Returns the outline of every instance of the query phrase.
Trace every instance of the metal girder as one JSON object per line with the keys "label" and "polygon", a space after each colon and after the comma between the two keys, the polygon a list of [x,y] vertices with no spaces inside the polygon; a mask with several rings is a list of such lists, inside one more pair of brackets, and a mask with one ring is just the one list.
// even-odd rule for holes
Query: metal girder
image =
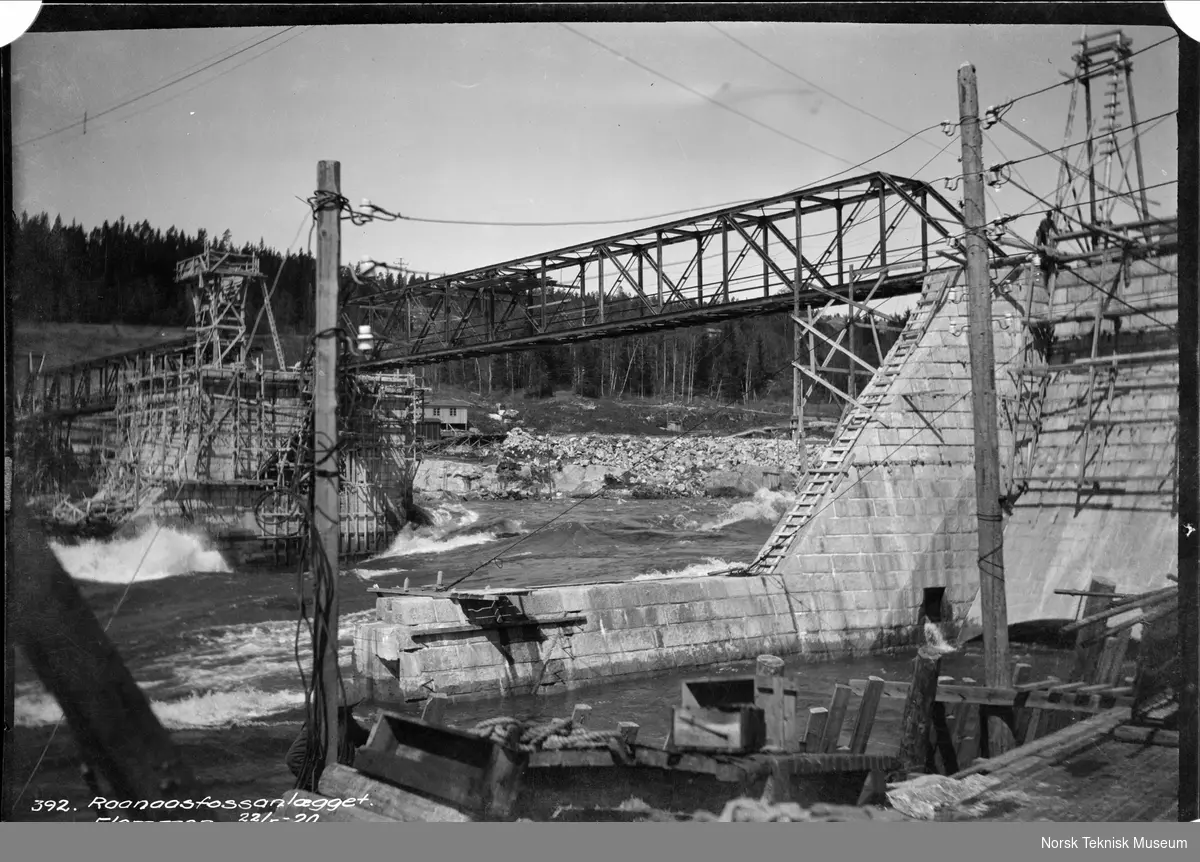
{"label": "metal girder", "polygon": [[[917,293],[930,260],[929,237],[943,238],[951,233],[943,223],[962,226],[962,214],[925,182],[874,172],[601,239],[358,297],[346,303],[377,329],[374,352],[352,363],[363,369],[397,368],[526,349],[535,344],[553,344],[695,325],[709,321],[765,313],[788,310],[798,267],[802,304],[843,304],[868,314],[874,310],[853,297],[850,270],[870,269],[874,260],[886,264],[889,287],[880,288],[879,297]],[[743,272],[742,264],[753,257],[762,268],[758,273]]]}

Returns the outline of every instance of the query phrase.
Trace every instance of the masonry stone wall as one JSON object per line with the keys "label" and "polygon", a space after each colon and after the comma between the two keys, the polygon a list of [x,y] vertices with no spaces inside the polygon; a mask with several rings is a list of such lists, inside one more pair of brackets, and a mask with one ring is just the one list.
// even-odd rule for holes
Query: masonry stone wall
{"label": "masonry stone wall", "polygon": [[[1094,576],[1115,584],[1118,592],[1141,592],[1168,585],[1166,575],[1177,571],[1178,518],[1175,512],[1175,461],[1178,408],[1178,361],[1173,358],[1096,368],[1094,375],[1085,367],[1052,371],[1056,365],[1090,356],[1095,312],[1104,295],[1099,286],[1116,293],[1106,309],[1118,313],[1101,323],[1096,355],[1138,354],[1177,349],[1177,261],[1174,256],[1131,262],[1123,276],[1115,262],[1059,274],[1048,318],[1058,319],[1041,412],[1041,424],[1023,492],[1016,499],[1004,533],[1009,624],[1038,620],[1073,619],[1080,599],[1054,594],[1056,589],[1085,590]],[[1080,466],[1085,460],[1089,484],[1077,489]],[[973,627],[980,614],[976,604],[968,615]]]}
{"label": "masonry stone wall", "polygon": [[[963,622],[978,590],[977,533],[967,291],[961,271],[936,274],[926,286],[925,299],[941,296],[929,326],[851,452],[853,468],[819,503],[816,516],[798,533],[778,571],[797,596],[806,601],[825,602],[829,586],[862,609],[852,618],[824,616],[825,641],[836,631],[849,640],[861,639],[865,632],[899,627],[898,636],[914,637],[922,616],[926,588],[943,588],[950,624]],[[1035,286],[1028,268],[994,272],[993,332],[998,400],[1004,405],[1015,401],[1016,385],[1012,371],[1023,362],[1027,336],[1020,309],[1029,307]],[[1002,481],[1007,482],[1020,434],[1009,411],[1000,411]]]}

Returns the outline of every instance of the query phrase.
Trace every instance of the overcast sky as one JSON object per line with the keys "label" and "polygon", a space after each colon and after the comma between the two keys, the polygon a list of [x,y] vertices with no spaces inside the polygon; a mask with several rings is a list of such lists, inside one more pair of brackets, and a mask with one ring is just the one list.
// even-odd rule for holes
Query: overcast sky
{"label": "overcast sky", "polygon": [[[411,217],[492,222],[571,222],[634,219],[627,224],[544,227],[485,227],[404,222],[345,228],[342,259],[404,260],[417,271],[454,272],[603,237],[658,221],[653,215],[785,193],[845,170],[901,142],[912,132],[958,117],[956,74],[963,61],[977,67],[981,106],[986,107],[1062,81],[1081,27],[735,23],[405,25],[26,34],[12,46],[15,208],[92,226],[117,218],[221,235],[284,249],[305,244],[310,215],[300,199],[312,194],[319,159],[341,161],[343,193],[356,205],[364,198]],[[957,173],[960,145],[935,129],[850,173],[878,170],[929,180]],[[1142,120],[1176,109],[1178,41],[1173,40],[1134,58],[1136,109]],[[1051,149],[1063,145],[1071,87],[1059,86],[1016,103],[1005,118]],[[1143,136],[1147,185],[1176,180],[1175,117]],[[1034,147],[999,125],[986,132],[984,163],[1033,156]],[[1047,157],[1018,165],[1019,174],[1042,195],[1053,195],[1058,167]],[[988,218],[1040,206],[1011,184],[990,192]],[[1174,35],[1166,28],[1125,27],[1135,51]],[[1175,186],[1151,191],[1160,212],[1175,214]],[[196,74],[115,111],[103,112],[191,72]],[[1029,237],[1037,219],[1018,223]]]}

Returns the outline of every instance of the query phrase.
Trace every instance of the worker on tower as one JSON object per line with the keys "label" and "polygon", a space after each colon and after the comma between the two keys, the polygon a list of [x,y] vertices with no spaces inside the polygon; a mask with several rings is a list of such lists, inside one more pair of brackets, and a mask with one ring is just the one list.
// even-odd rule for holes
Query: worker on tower
{"label": "worker on tower", "polygon": [[1056,210],[1049,210],[1039,224],[1035,238],[1035,245],[1038,249],[1040,266],[1043,276],[1043,283],[1048,291],[1053,291],[1053,277],[1057,267],[1056,260],[1056,244],[1059,231],[1055,220]]}

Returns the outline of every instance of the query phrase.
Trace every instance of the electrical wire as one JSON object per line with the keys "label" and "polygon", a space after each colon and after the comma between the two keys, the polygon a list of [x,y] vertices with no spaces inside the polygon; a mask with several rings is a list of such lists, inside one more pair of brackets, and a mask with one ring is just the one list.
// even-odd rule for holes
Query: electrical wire
{"label": "electrical wire", "polygon": [[125,122],[176,100],[188,94],[211,84],[223,77],[243,67],[259,60],[268,54],[283,47],[314,28],[310,26],[302,29],[293,35],[281,41],[271,45],[257,54],[251,56],[211,77],[181,91],[171,94],[166,98],[123,116],[113,119]]}
{"label": "electrical wire", "polygon": [[[735,37],[712,22],[706,22],[709,27],[774,67],[797,80],[823,93],[838,102],[853,110],[906,135],[913,136],[909,131],[850,102],[834,93],[773,60]],[[937,146],[921,137],[922,142],[933,147]]]}
{"label": "electrical wire", "polygon": [[[90,122],[133,104],[225,62],[260,45],[296,29],[296,27],[289,27],[255,42],[201,68],[179,76],[168,82],[139,95],[125,100],[90,117]],[[39,135],[16,144],[15,147],[22,147],[85,125],[83,119],[58,129]]]}
{"label": "electrical wire", "polygon": [[1126,62],[1133,57],[1151,50],[1178,38],[1177,33],[1172,35],[1119,59],[1106,61],[1091,68],[1085,73],[1068,76],[1061,81],[1037,90],[1029,92],[1009,100],[1006,104],[1014,104],[1019,101],[1040,95],[1062,86],[1068,85],[1111,67],[1116,67]]}
{"label": "electrical wire", "polygon": [[653,75],[705,100],[713,105],[736,115],[762,128],[814,152],[828,157],[840,162],[847,163],[845,159],[780,130],[743,112],[673,79],[612,48],[600,41],[584,34],[566,24],[559,22],[560,27],[646,72]]}

